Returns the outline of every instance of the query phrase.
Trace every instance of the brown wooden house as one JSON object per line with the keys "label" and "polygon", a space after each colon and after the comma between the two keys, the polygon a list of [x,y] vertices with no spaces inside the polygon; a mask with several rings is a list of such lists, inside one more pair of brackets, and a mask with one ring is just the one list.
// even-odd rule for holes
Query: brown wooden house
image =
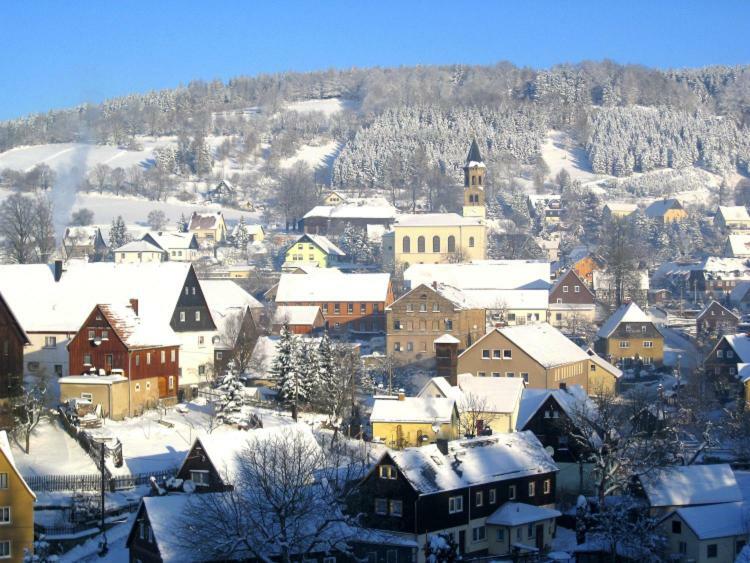
{"label": "brown wooden house", "polygon": [[735,332],[740,320],[739,316],[734,313],[716,301],[714,300],[700,313],[696,319],[696,324],[697,334],[730,334]]}
{"label": "brown wooden house", "polygon": [[68,346],[70,370],[73,375],[60,378],[61,399],[84,398],[101,405],[105,416],[116,418],[141,414],[144,409],[155,406],[159,401],[176,402],[179,380],[179,339],[168,325],[138,316],[138,300],[132,300],[129,305],[98,304]]}
{"label": "brown wooden house", "polygon": [[8,304],[0,292],[0,405],[6,402],[15,388],[21,383],[23,375],[23,348],[30,343],[28,337]]}
{"label": "brown wooden house", "polygon": [[594,293],[573,268],[561,275],[550,290],[548,314],[548,322],[553,326],[563,329],[573,329],[582,323],[589,323],[594,321],[596,308]]}

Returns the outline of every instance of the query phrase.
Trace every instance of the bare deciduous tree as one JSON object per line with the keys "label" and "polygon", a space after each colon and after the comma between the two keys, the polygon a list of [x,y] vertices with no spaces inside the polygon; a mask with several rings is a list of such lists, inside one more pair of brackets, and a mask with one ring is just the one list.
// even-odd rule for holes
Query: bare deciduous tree
{"label": "bare deciduous tree", "polygon": [[493,411],[487,396],[470,393],[464,393],[457,406],[459,415],[458,421],[460,433],[465,436],[474,436],[483,429],[491,427],[491,423],[495,421],[498,417],[497,413]]}
{"label": "bare deciduous tree", "polygon": [[14,419],[14,430],[18,439],[23,440],[26,454],[30,454],[30,440],[32,432],[48,411],[47,383],[46,373],[41,372],[36,381],[19,385],[13,395],[11,402],[11,407]]}

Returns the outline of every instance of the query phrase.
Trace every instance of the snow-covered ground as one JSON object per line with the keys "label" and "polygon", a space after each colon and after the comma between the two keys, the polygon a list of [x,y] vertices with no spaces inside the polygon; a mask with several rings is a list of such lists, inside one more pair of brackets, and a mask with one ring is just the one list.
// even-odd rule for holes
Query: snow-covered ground
{"label": "snow-covered ground", "polygon": [[42,420],[32,433],[30,444],[30,454],[26,454],[21,446],[12,440],[11,445],[16,463],[22,475],[56,475],[95,474],[99,472],[93,461],[80,446],[61,426],[57,418]]}
{"label": "snow-covered ground", "polygon": [[286,109],[290,111],[294,111],[301,113],[321,112],[327,116],[333,115],[347,109],[353,109],[357,106],[352,102],[347,100],[343,100],[339,98],[330,98],[326,99],[320,99],[300,101],[287,104]]}
{"label": "snow-covered ground", "polygon": [[550,130],[541,150],[541,154],[550,170],[550,177],[553,178],[563,169],[567,170],[573,180],[579,180],[583,183],[599,179],[601,176],[594,174],[591,169],[584,148],[577,143],[568,133],[560,131]]}
{"label": "snow-covered ground", "polygon": [[328,161],[336,155],[340,147],[339,143],[335,141],[331,141],[316,145],[305,145],[300,148],[294,156],[285,159],[280,162],[280,167],[285,168],[290,167],[297,162],[302,161],[306,162],[311,168],[315,169],[328,164]]}
{"label": "snow-covered ground", "polygon": [[126,542],[136,514],[131,514],[125,522],[115,525],[106,532],[108,552],[103,558],[98,555],[101,538],[101,534],[93,537],[85,542],[62,555],[59,559],[60,563],[96,562],[117,563],[127,563],[129,560],[129,552],[126,547]]}

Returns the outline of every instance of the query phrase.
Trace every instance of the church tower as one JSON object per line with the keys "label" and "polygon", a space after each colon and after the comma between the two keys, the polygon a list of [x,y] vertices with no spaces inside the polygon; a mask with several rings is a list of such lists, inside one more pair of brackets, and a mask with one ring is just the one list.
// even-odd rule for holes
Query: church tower
{"label": "church tower", "polygon": [[463,217],[477,217],[482,219],[486,218],[484,183],[486,168],[479,150],[479,148],[475,138],[472,142],[464,167],[464,192]]}

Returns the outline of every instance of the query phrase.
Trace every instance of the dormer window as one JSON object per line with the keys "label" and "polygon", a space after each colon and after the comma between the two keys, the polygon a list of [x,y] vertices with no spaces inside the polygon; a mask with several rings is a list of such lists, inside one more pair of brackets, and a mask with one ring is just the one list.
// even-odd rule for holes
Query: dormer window
{"label": "dormer window", "polygon": [[380,465],[379,468],[379,477],[382,479],[386,479],[393,480],[397,479],[397,472],[395,467],[391,465]]}

